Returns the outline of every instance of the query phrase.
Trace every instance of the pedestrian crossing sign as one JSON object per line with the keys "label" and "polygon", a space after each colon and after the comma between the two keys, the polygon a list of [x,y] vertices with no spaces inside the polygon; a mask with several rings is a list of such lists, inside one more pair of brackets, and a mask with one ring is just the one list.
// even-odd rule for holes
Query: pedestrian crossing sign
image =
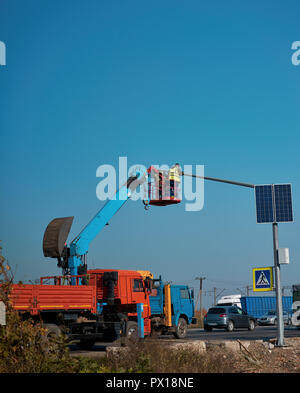
{"label": "pedestrian crossing sign", "polygon": [[253,273],[253,291],[272,291],[273,289],[273,268],[271,267],[265,267],[263,268],[254,268],[252,269]]}

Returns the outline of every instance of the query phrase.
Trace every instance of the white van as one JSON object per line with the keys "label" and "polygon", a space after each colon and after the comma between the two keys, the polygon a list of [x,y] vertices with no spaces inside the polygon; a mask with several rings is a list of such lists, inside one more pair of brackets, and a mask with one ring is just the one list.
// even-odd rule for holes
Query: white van
{"label": "white van", "polygon": [[237,295],[229,295],[223,296],[217,301],[217,305],[230,306],[236,305],[236,306],[241,308],[241,303],[240,298],[241,300],[241,295],[239,294],[235,294]]}

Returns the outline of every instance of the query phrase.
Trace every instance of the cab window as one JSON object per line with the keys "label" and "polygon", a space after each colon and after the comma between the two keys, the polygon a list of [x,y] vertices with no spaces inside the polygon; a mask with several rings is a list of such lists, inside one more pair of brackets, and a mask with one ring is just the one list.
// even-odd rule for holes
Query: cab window
{"label": "cab window", "polygon": [[180,291],[180,295],[181,299],[189,299],[189,291],[185,288],[181,288]]}
{"label": "cab window", "polygon": [[133,282],[133,291],[136,292],[142,292],[144,291],[143,284],[142,280],[140,279],[134,279]]}

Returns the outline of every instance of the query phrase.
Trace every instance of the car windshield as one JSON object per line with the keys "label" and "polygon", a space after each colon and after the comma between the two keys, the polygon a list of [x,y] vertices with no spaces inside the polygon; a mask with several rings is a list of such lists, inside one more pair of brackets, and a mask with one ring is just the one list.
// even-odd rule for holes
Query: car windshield
{"label": "car windshield", "polygon": [[224,308],[214,307],[216,308],[211,308],[208,310],[208,314],[218,314],[225,313],[225,309]]}
{"label": "car windshield", "polygon": [[276,312],[274,311],[269,311],[266,315],[272,316],[276,315]]}

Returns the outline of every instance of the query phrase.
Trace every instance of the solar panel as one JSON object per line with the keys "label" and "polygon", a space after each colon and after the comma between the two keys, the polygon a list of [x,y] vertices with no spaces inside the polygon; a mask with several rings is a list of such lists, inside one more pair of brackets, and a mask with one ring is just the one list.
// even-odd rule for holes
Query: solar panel
{"label": "solar panel", "polygon": [[293,220],[292,201],[291,188],[291,184],[280,184],[274,185],[275,202],[276,222],[292,222]]}
{"label": "solar panel", "polygon": [[279,184],[275,185],[256,185],[255,187],[256,209],[257,223],[289,222],[293,221],[292,201],[291,188],[291,184]]}
{"label": "solar panel", "polygon": [[256,208],[257,222],[258,223],[270,223],[274,222],[274,213],[272,193],[272,185],[259,185],[255,187]]}

